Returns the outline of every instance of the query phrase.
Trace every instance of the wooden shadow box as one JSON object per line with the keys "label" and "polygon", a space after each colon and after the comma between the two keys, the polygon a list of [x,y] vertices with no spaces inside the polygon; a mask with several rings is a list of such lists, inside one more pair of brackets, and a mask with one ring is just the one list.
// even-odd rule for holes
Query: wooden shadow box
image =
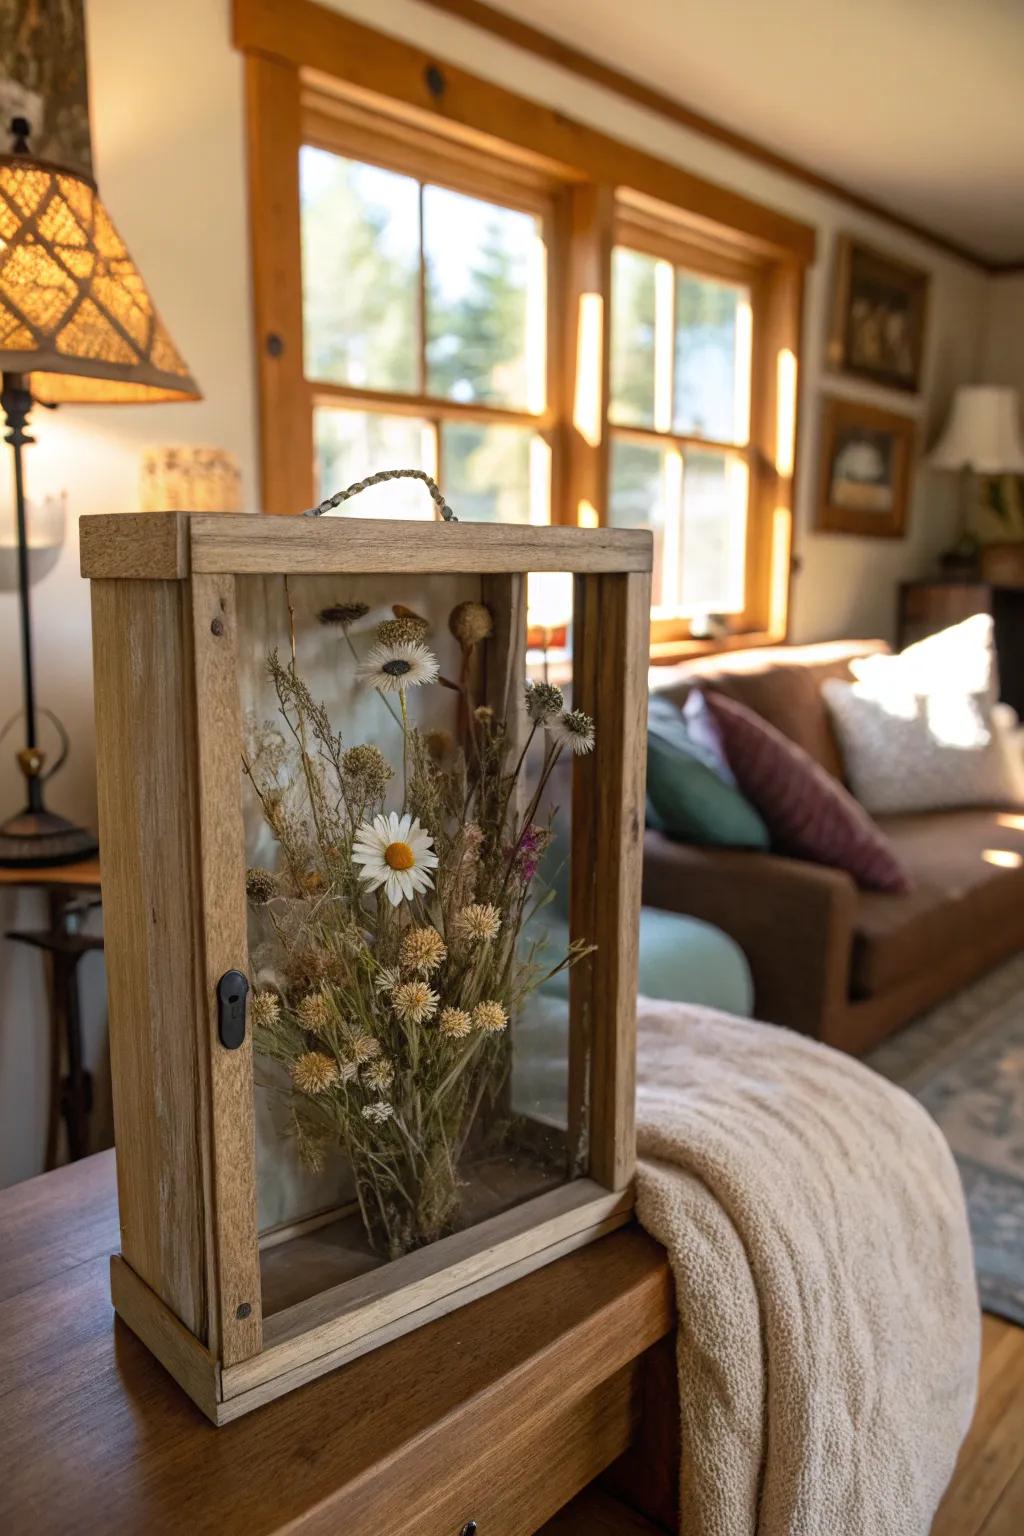
{"label": "wooden shadow box", "polygon": [[[82,519],[82,572],[91,579],[101,839],[121,1242],[111,1281],[115,1310],[217,1425],[593,1240],[630,1219],[634,1162],[634,1051],[651,556],[649,533],[414,522],[157,513]],[[524,692],[524,678],[543,679],[546,662],[527,652],[526,593],[531,572],[571,572],[571,676],[559,677],[565,709],[537,723],[542,695]],[[593,717],[594,748],[578,735],[568,736],[567,710]],[[412,868],[426,873],[417,888],[397,878]]]}

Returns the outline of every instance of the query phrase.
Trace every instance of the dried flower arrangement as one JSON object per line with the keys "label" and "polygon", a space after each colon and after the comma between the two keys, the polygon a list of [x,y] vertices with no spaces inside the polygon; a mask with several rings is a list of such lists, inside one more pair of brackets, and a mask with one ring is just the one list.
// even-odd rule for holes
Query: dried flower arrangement
{"label": "dried flower arrangement", "polygon": [[[362,603],[341,602],[319,612],[320,623],[335,627],[362,684],[381,698],[381,739],[395,738],[394,765],[375,740],[344,744],[324,704],[315,701],[297,666],[293,615],[290,661],[267,657],[280,718],[257,733],[242,763],[281,854],[280,869],[250,868],[246,892],[272,952],[276,985],[256,991],[251,1005],[256,1049],[283,1065],[291,1079],[286,1104],[304,1165],[318,1171],[336,1154],[350,1163],[366,1235],[377,1254],[390,1259],[444,1236],[458,1224],[461,1193],[460,1162],[483,1105],[495,1104],[511,1066],[508,1027],[527,994],[588,951],[579,940],[552,966],[526,929],[547,896],[537,870],[552,837],[551,816],[541,810],[551,773],[562,753],[585,754],[594,746],[594,722],[581,711],[566,709],[559,688],[527,683],[525,732],[472,697],[473,657],[494,631],[488,606],[472,601],[455,606],[447,621],[463,658],[458,679],[441,678],[425,619],[399,605],[377,626],[372,647],[360,656],[351,630],[369,611]],[[409,721],[408,690],[435,686],[457,691],[460,743],[447,731],[420,729]],[[525,773],[530,745],[539,737],[544,749],[535,783]]]}

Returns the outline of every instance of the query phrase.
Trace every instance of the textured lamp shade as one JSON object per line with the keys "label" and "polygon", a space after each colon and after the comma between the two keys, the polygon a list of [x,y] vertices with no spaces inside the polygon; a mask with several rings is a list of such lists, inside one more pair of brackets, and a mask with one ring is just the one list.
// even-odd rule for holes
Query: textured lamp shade
{"label": "textured lamp shade", "polygon": [[115,403],[198,399],[200,393],[162,323],[144,282],[91,183],[83,177],[19,156],[0,156],[0,366],[6,373],[26,375],[32,396],[41,401]]}
{"label": "textured lamp shade", "polygon": [[1018,391],[1007,387],[984,385],[980,386],[963,386],[957,389],[945,430],[929,457],[928,462],[932,468],[954,470],[969,468],[981,476],[1024,472],[1024,444],[1021,437]]}

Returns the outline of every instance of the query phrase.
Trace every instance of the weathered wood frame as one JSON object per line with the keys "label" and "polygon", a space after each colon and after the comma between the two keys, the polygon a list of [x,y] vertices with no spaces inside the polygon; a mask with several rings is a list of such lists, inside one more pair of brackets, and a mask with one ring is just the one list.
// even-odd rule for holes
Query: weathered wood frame
{"label": "weathered wood frame", "polygon": [[[84,518],[81,527],[82,571],[92,582],[99,786],[122,1253],[111,1261],[114,1307],[215,1423],[225,1422],[357,1355],[580,1246],[630,1219],[633,1180],[635,999],[643,818],[650,534],[619,530],[389,523],[386,541],[379,522],[167,513]],[[585,1111],[590,1175],[374,1272],[263,1319],[259,1270],[251,1042],[227,1052],[217,1038],[215,982],[228,968],[248,969],[241,792],[236,577],[253,574],[477,572],[492,595],[505,589],[522,606],[525,571],[575,572],[575,702],[600,719],[596,751],[576,764],[573,789],[573,925],[597,943],[595,956],[573,974],[570,1008],[571,1067]]]}

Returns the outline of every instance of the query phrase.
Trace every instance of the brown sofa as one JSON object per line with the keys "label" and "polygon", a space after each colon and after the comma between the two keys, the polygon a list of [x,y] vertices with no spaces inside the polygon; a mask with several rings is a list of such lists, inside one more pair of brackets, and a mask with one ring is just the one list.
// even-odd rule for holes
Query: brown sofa
{"label": "brown sofa", "polygon": [[[849,1051],[860,1053],[1024,945],[1024,815],[995,808],[927,813],[879,820],[914,881],[910,895],[896,896],[863,891],[842,871],[772,854],[684,845],[651,830],[645,834],[644,903],[706,919],[734,937],[746,953],[754,977],[756,1017],[791,1027]],[[738,652],[703,659],[652,673],[652,688],[681,704],[696,681],[721,690],[757,711],[834,773],[841,775],[841,761],[819,686],[826,676],[848,676],[851,658],[888,648],[878,641],[850,642]]]}

